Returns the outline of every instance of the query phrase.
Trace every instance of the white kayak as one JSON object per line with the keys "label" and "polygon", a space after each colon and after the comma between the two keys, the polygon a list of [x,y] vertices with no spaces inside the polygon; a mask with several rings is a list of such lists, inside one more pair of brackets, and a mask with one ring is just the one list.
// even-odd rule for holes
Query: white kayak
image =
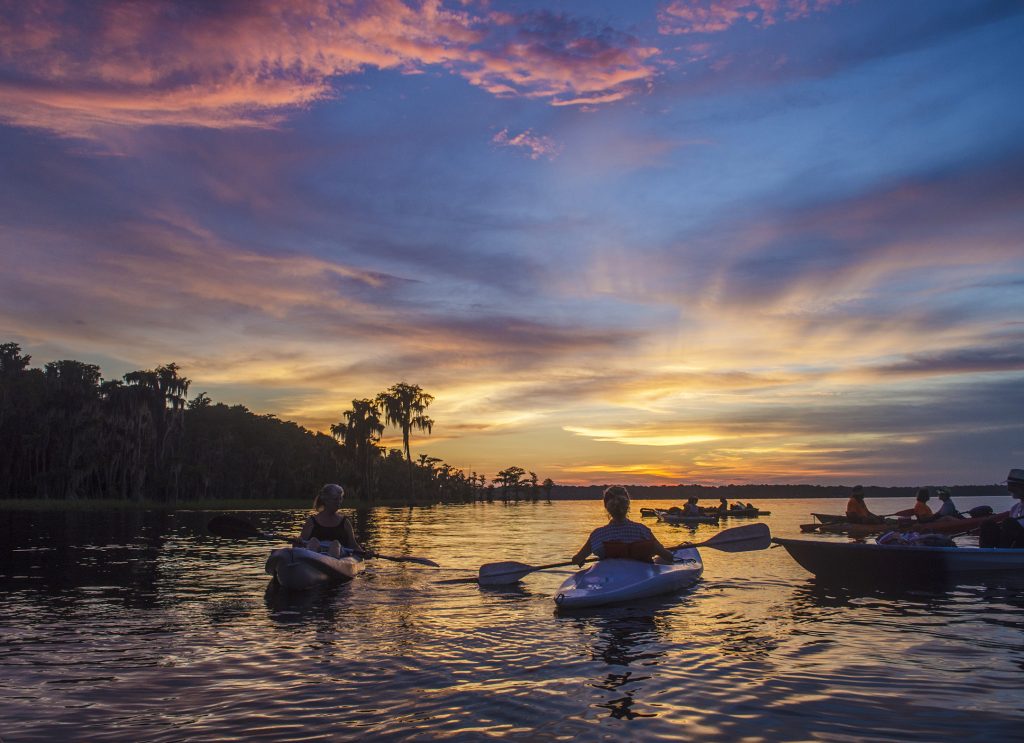
{"label": "white kayak", "polygon": [[676,560],[673,564],[650,563],[625,559],[603,559],[588,568],[579,571],[567,579],[556,592],[554,600],[560,608],[585,608],[645,598],[678,591],[693,584],[701,577],[703,566],[698,550],[692,546],[673,550]]}
{"label": "white kayak", "polygon": [[274,577],[281,586],[294,590],[304,590],[323,584],[350,580],[364,569],[363,559],[352,555],[337,558],[300,547],[288,547],[272,551],[267,560],[265,568],[266,572]]}

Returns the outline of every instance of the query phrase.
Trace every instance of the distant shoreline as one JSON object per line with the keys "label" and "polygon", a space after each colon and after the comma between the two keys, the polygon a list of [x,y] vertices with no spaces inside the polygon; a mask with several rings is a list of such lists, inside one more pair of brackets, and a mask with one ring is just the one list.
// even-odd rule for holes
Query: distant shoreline
{"label": "distant shoreline", "polygon": [[[307,499],[284,498],[280,499],[209,499],[171,503],[150,500],[134,501],[107,499],[0,499],[0,511],[23,510],[58,510],[81,511],[99,510],[224,511],[292,510],[311,509],[312,499]],[[844,486],[785,485],[661,486],[626,485],[635,501],[657,500],[684,501],[691,496],[709,502],[717,502],[721,497],[730,502],[752,502],[781,499],[837,499],[849,497],[852,488]],[[493,501],[426,501],[411,499],[383,499],[372,502],[347,499],[343,507],[348,509],[426,507],[441,505],[505,505],[497,493]],[[579,486],[555,485],[551,493],[550,501],[599,501],[607,485]],[[996,497],[1008,494],[1003,484],[946,486],[953,497]],[[866,499],[889,498],[914,498],[919,487],[864,486]],[[533,499],[508,500],[508,504],[529,503]],[[549,499],[542,497],[537,502],[544,503]]]}
{"label": "distant shoreline", "polygon": [[[786,485],[750,484],[741,485],[704,486],[700,485],[667,485],[661,486],[625,485],[634,500],[684,500],[695,496],[700,500],[717,501],[722,498],[731,501],[749,501],[778,499],[849,498],[853,486]],[[1004,494],[1008,494],[1004,485],[996,483],[985,485],[864,486],[865,498],[914,498],[920,487],[928,487],[934,493],[935,488],[942,487],[948,490],[953,498],[978,496],[987,497]],[[557,485],[552,489],[551,500],[588,500],[599,499],[607,485],[577,486]]]}

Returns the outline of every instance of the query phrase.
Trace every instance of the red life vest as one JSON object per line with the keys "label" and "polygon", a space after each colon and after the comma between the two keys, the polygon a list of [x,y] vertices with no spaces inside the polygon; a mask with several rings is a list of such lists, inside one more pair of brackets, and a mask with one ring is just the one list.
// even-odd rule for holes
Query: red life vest
{"label": "red life vest", "polygon": [[604,558],[628,559],[649,562],[657,553],[657,548],[653,540],[643,540],[627,543],[616,541],[603,542]]}

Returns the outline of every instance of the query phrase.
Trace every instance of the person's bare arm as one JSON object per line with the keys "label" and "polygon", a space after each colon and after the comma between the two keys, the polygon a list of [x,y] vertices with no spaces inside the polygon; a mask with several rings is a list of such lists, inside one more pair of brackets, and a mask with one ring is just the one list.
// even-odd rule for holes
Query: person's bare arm
{"label": "person's bare arm", "polygon": [[588,538],[585,544],[581,548],[571,559],[572,562],[582,567],[587,557],[591,554],[592,550],[590,539]]}

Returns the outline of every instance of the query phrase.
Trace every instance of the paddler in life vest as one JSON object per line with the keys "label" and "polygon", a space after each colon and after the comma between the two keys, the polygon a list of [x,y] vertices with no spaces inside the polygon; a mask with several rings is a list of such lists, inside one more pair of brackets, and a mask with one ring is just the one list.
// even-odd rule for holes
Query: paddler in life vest
{"label": "paddler in life vest", "polygon": [[573,562],[582,567],[587,557],[592,553],[597,555],[599,559],[610,558],[620,558],[633,559],[649,562],[654,556],[658,556],[662,562],[670,563],[674,561],[674,556],[660,542],[646,525],[629,520],[627,517],[630,506],[630,497],[627,490],[620,486],[610,486],[604,493],[603,499],[605,508],[610,518],[609,523],[593,530],[586,542],[576,554],[571,558]]}
{"label": "paddler in life vest", "polygon": [[690,497],[685,505],[683,509],[683,515],[688,516],[702,516],[703,514],[698,505],[699,498],[695,497]]}
{"label": "paddler in life vest", "polygon": [[937,517],[948,517],[954,519],[960,519],[961,515],[951,498],[951,495],[947,489],[940,487],[937,491],[937,496],[942,503],[942,505],[936,513]]}
{"label": "paddler in life vest", "polygon": [[358,543],[350,519],[337,513],[344,497],[344,489],[338,484],[328,484],[323,486],[315,498],[313,505],[315,513],[308,518],[303,527],[300,538],[308,549],[319,552],[324,545],[330,557],[341,558],[343,548],[363,552],[363,548]]}
{"label": "paddler in life vest", "polygon": [[884,518],[874,514],[869,510],[864,502],[865,496],[863,486],[857,485],[853,489],[849,500],[846,507],[846,520],[851,523],[864,524],[875,524],[884,523]]}
{"label": "paddler in life vest", "polygon": [[926,523],[937,520],[938,517],[933,513],[927,502],[930,498],[930,493],[928,488],[920,488],[917,494],[915,503],[913,507],[913,514],[919,523]]}

